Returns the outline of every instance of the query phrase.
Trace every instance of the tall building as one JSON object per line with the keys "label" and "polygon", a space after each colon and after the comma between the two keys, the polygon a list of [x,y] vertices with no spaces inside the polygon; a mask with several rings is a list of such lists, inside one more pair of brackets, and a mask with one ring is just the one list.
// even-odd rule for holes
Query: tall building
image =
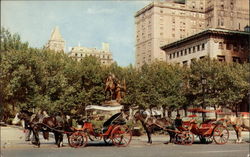
{"label": "tall building", "polygon": [[201,59],[207,56],[211,58],[217,59],[223,62],[239,62],[237,63],[249,62],[249,57],[250,51],[249,53],[250,32],[242,31],[236,31],[221,29],[214,29],[210,28],[210,29],[203,31],[199,33],[177,41],[166,45],[161,47],[166,53],[166,61],[169,63],[176,63],[184,66],[186,65],[190,65],[194,59]]}
{"label": "tall building", "polygon": [[243,31],[245,26],[249,25],[249,0],[206,0],[205,20],[207,29],[208,28],[221,28],[226,29]]}
{"label": "tall building", "polygon": [[136,64],[135,62],[136,67],[139,67],[146,63],[150,63],[156,60],[166,61],[166,56],[164,52],[159,48],[162,46],[170,43],[184,38],[200,32],[208,28],[222,28],[236,30],[244,30],[244,26],[249,25],[249,9],[248,0],[185,0],[168,0],[164,1],[155,1],[140,10],[135,14],[136,38],[136,42],[135,46],[136,52]]}
{"label": "tall building", "polygon": [[65,43],[64,39],[63,39],[61,34],[59,30],[59,27],[55,27],[51,34],[51,36],[46,46],[46,48],[51,49],[49,50],[53,50],[57,52],[64,52],[65,48]]}
{"label": "tall building", "polygon": [[87,56],[93,56],[101,60],[99,61],[104,65],[109,65],[113,63],[112,53],[110,52],[109,45],[108,43],[102,43],[102,49],[99,50],[95,48],[89,48],[81,46],[80,45],[72,48],[69,54],[70,57],[74,58],[78,61]]}

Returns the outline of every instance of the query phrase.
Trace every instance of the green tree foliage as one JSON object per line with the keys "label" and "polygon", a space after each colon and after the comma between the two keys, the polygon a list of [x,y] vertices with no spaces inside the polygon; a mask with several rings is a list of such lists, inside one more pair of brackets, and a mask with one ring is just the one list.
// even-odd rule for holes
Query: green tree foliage
{"label": "green tree foliage", "polygon": [[[105,99],[104,87],[107,76],[112,73],[121,81],[125,80],[126,88],[126,94],[121,103],[128,106],[137,105],[144,108],[162,107],[170,111],[181,109],[185,109],[190,106],[202,106],[222,106],[236,110],[237,107],[248,94],[250,73],[249,64],[223,63],[206,58],[203,60],[194,61],[190,67],[182,67],[178,65],[170,64],[163,62],[156,62],[149,65],[144,65],[140,70],[136,69],[131,65],[127,67],[120,67],[115,63],[109,66],[101,65],[100,61],[94,57],[85,57],[80,61],[76,61],[63,53],[57,53],[53,51],[44,49],[36,49],[28,47],[28,43],[22,43],[18,34],[11,35],[8,30],[1,28],[0,78],[0,91],[1,115],[10,116],[15,109],[25,108],[30,109],[46,109],[49,113],[62,112],[69,114],[83,114],[87,105],[100,105]],[[202,86],[201,79],[203,76],[208,82]],[[203,88],[205,93],[203,96]]]}
{"label": "green tree foliage", "polygon": [[[212,60],[208,58],[204,58],[206,59],[196,61],[191,65],[190,69],[191,71],[189,79],[190,86],[189,91],[191,96],[194,98],[192,103],[197,106],[201,106],[204,98],[204,106],[211,106],[216,107],[221,106],[229,108],[235,111],[238,104],[242,102],[243,98],[247,95],[249,86],[249,82],[248,78],[250,77],[249,72],[249,63],[242,64],[234,63],[222,63],[216,60]],[[202,78],[206,79],[206,84],[203,85],[201,80]],[[204,88],[204,96],[203,93],[202,88]]]}

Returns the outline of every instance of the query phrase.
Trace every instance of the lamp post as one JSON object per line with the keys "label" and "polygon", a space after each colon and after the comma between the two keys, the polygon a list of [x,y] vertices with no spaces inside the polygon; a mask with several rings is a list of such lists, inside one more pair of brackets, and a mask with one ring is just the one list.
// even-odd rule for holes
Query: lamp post
{"label": "lamp post", "polygon": [[[203,100],[202,105],[202,109],[205,109],[205,85],[207,84],[207,80],[202,74],[201,80],[202,86]],[[206,115],[203,111],[202,113],[202,118],[203,122],[204,122]]]}

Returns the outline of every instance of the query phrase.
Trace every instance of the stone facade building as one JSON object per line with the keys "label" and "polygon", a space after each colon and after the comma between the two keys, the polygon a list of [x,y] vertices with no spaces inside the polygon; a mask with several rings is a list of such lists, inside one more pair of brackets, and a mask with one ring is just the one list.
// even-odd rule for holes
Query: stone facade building
{"label": "stone facade building", "polygon": [[110,52],[109,45],[108,43],[102,43],[102,48],[103,49],[99,50],[95,48],[89,48],[81,46],[73,47],[70,52],[69,55],[70,57],[74,58],[78,61],[79,61],[84,57],[89,56],[93,56],[99,58],[101,62],[101,64],[105,65],[109,65],[113,63],[112,53]]}
{"label": "stone facade building", "polygon": [[51,36],[46,46],[46,48],[51,49],[49,50],[54,50],[56,52],[64,52],[65,50],[65,43],[64,39],[63,39],[58,27],[55,27],[51,34]]}
{"label": "stone facade building", "polygon": [[205,15],[205,24],[207,28],[221,28],[226,29],[243,31],[246,26],[249,25],[249,0],[205,0],[206,4]]}
{"label": "stone facade building", "polygon": [[222,29],[209,29],[199,33],[177,41],[166,45],[161,47],[166,53],[166,61],[169,63],[176,63],[182,65],[190,65],[193,59],[201,59],[207,56],[211,58],[215,58],[220,61],[227,62],[237,62],[241,63],[245,62],[249,62],[249,54],[250,54],[249,50],[250,46],[249,47],[250,32],[239,31],[235,31]]}
{"label": "stone facade building", "polygon": [[162,46],[170,43],[187,37],[200,32],[208,28],[220,28],[236,30],[243,30],[246,25],[249,25],[249,4],[248,0],[185,0],[167,0],[165,1],[155,1],[146,6],[140,10],[135,14],[135,24],[136,28],[135,32],[136,40],[135,48],[136,54],[136,64],[135,62],[136,67],[139,67],[146,63],[150,63],[156,60],[166,61],[166,57],[164,52],[159,48]]}

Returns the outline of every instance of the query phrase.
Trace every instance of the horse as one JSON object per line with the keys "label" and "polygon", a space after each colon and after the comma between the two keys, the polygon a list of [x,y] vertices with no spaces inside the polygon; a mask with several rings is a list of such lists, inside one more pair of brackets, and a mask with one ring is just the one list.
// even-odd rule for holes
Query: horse
{"label": "horse", "polygon": [[31,117],[31,113],[27,112],[29,111],[21,110],[17,117],[18,117],[19,121],[22,120],[29,124],[34,136],[34,140],[36,140],[33,142],[31,142],[39,147],[40,147],[39,132],[42,131],[45,139],[48,139],[49,135],[49,132],[53,132],[54,133],[55,141],[58,147],[61,147],[63,142],[63,132],[66,131],[71,131],[70,126],[71,128],[71,124],[65,120],[60,116],[51,116],[40,119],[38,114],[33,118]]}
{"label": "horse", "polygon": [[[135,122],[140,121],[147,134],[148,140],[147,144],[148,143],[152,144],[151,134],[155,131],[162,130],[166,128],[172,128],[172,124],[173,124],[171,120],[170,119],[168,120],[165,118],[161,118],[157,119],[154,117],[150,117],[146,114],[143,114],[143,111],[138,111],[134,114],[134,118]],[[175,134],[175,133],[168,130],[167,131],[170,136],[170,142],[172,142],[174,138]]]}
{"label": "horse", "polygon": [[234,129],[236,133],[237,138],[236,143],[241,143],[242,141],[241,133],[243,129],[248,129],[246,130],[250,131],[250,125],[249,118],[238,117],[230,115],[227,115],[222,119],[226,121],[226,125],[232,125],[232,126]]}
{"label": "horse", "polygon": [[[12,120],[12,124],[16,125],[17,124],[22,120],[22,126],[26,129],[25,134],[25,141],[30,141],[30,136],[32,131],[31,124],[32,119],[36,116],[35,115],[33,112],[29,112],[28,110],[22,110],[22,112],[20,113],[18,113],[14,116],[16,117]],[[34,135],[33,136],[34,138]]]}

